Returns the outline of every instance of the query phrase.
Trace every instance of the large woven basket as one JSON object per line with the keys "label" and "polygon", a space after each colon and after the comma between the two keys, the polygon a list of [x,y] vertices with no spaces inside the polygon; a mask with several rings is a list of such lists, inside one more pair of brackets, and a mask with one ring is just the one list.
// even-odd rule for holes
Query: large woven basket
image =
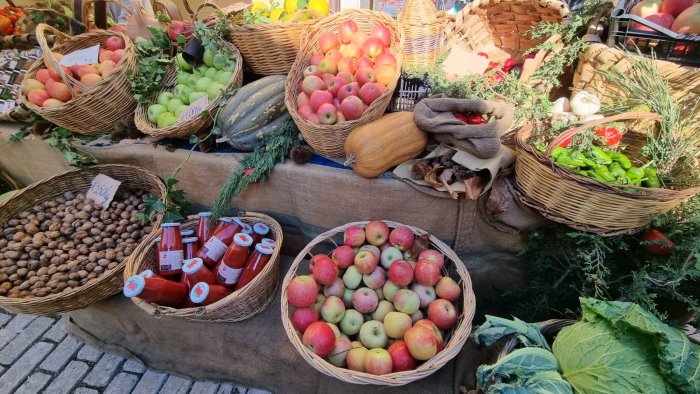
{"label": "large woven basket", "polygon": [[[288,337],[296,349],[311,366],[324,374],[349,383],[391,386],[401,386],[426,377],[436,372],[459,353],[470,334],[472,321],[475,313],[476,303],[469,274],[463,263],[452,249],[433,235],[429,235],[431,247],[443,253],[446,258],[442,274],[452,277],[462,287],[462,297],[454,303],[460,313],[456,327],[444,334],[445,347],[432,358],[424,362],[417,368],[410,371],[396,372],[384,375],[375,375],[334,366],[305,347],[299,334],[294,328],[289,317],[291,307],[289,306],[287,288],[293,278],[298,275],[308,274],[308,258],[317,253],[326,253],[329,249],[341,244],[344,230],[352,226],[365,227],[369,222],[363,221],[340,226],[321,234],[315,238],[298,254],[283,281],[281,291],[281,316],[283,325]],[[406,226],[411,228],[415,235],[421,236],[429,233],[416,227]],[[391,228],[405,226],[397,222],[383,221]]]}
{"label": "large woven basket", "polygon": [[[120,190],[139,191],[145,191],[160,199],[166,192],[164,185],[156,175],[145,169],[136,166],[119,164],[107,164],[68,171],[37,182],[25,188],[5,202],[0,210],[0,222],[5,222],[13,218],[21,212],[31,208],[38,202],[57,197],[66,192],[85,193],[90,188],[92,179],[99,174],[104,174],[121,182]],[[0,297],[0,307],[15,313],[23,313],[39,315],[50,315],[82,308],[99,301],[121,291],[123,285],[122,272],[131,258],[131,255],[110,272],[82,286],[58,294],[54,294],[43,297],[23,298],[14,298]],[[154,225],[159,225],[159,218]]]}
{"label": "large woven basket", "polygon": [[[175,309],[170,307],[161,306],[136,298],[131,298],[137,306],[147,313],[158,318],[165,317],[177,318],[194,321],[225,322],[235,322],[244,320],[252,317],[263,311],[272,301],[276,293],[279,281],[280,263],[280,252],[283,240],[283,234],[279,223],[267,215],[250,212],[245,212],[238,217],[251,225],[256,222],[266,223],[270,229],[270,237],[276,241],[276,246],[270,260],[263,269],[248,285],[211,305],[200,307]],[[137,247],[124,272],[124,278],[130,277],[148,269],[158,272],[157,258],[157,245],[156,238],[162,233],[162,229],[157,229]],[[184,224],[183,228],[196,229],[197,221],[193,220]]]}
{"label": "large woven basket", "polygon": [[409,0],[397,18],[402,31],[404,40],[403,63],[403,68],[424,67],[434,67],[445,43],[446,35],[446,27],[450,19],[447,13],[437,10],[433,1],[429,0]]}
{"label": "large woven basket", "polygon": [[[517,187],[522,194],[520,199],[527,205],[539,211],[543,216],[576,229],[608,236],[633,233],[648,225],[652,215],[665,213],[700,191],[700,186],[680,190],[640,187],[599,182],[593,179],[581,176],[554,164],[549,157],[549,153],[564,140],[578,133],[604,123],[627,120],[658,121],[661,116],[655,114],[630,112],[606,118],[567,130],[551,141],[545,154],[536,150],[527,142],[533,131],[531,123],[518,130],[516,138],[516,160],[515,167]],[[640,150],[646,143],[646,130],[635,123],[623,136],[622,143],[628,146],[626,153],[634,162]]]}
{"label": "large woven basket", "polygon": [[[45,119],[78,134],[97,135],[110,132],[121,119],[132,116],[136,106],[126,73],[127,70],[135,70],[134,46],[129,38],[121,33],[103,30],[70,37],[46,24],[39,24],[36,30],[37,39],[44,54],[44,62],[36,61],[28,71],[24,78],[35,78],[36,74],[47,62],[60,73],[62,80],[68,86],[73,98],[61,106],[48,108],[39,107],[30,102],[22,93],[21,98],[31,110]],[[104,45],[107,39],[114,36],[122,37],[126,44],[124,55],[115,69],[96,85],[88,89],[64,72],[53,57],[49,55],[51,51],[65,54],[99,44]],[[50,48],[46,39],[46,33],[53,34],[58,45]],[[82,93],[76,93],[76,86],[81,87]]]}
{"label": "large woven basket", "polygon": [[[303,35],[302,45],[287,78],[285,92],[285,105],[305,139],[314,150],[319,154],[331,157],[340,157],[344,155],[344,142],[350,132],[355,128],[378,119],[383,115],[390,101],[400,75],[403,46],[402,34],[395,21],[387,15],[379,12],[361,9],[348,9],[339,13],[329,16],[306,28]],[[325,32],[337,33],[338,25],[347,20],[353,20],[358,26],[360,30],[368,34],[375,25],[382,24],[392,31],[391,44],[391,49],[397,60],[396,74],[379,98],[372,103],[359,119],[340,123],[335,125],[317,125],[305,120],[297,113],[296,98],[300,90],[300,85],[303,79],[303,71],[310,63],[312,55],[321,53],[318,44],[318,40],[321,34]]]}

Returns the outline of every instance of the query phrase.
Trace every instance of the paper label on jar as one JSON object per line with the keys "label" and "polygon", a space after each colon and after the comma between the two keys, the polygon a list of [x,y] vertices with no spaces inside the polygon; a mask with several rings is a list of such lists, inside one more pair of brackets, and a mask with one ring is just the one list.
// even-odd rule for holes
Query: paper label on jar
{"label": "paper label on jar", "polygon": [[244,269],[237,269],[229,267],[222,263],[217,273],[218,280],[223,283],[227,285],[232,285],[237,283],[241,273]]}
{"label": "paper label on jar", "polygon": [[177,250],[173,251],[163,251],[159,252],[159,267],[160,271],[168,271],[181,269],[184,258],[184,252],[181,250]]}
{"label": "paper label on jar", "polygon": [[224,254],[227,250],[228,246],[216,237],[212,236],[205,244],[204,246],[207,250],[205,254],[206,257],[214,261],[218,261]]}

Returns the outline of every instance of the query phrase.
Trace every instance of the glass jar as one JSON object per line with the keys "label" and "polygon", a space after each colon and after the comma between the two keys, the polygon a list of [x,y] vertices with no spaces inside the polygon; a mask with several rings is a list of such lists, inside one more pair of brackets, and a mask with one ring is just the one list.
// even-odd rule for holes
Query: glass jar
{"label": "glass jar", "polygon": [[263,238],[268,234],[270,230],[268,226],[266,224],[258,222],[253,225],[253,232],[252,237],[253,235],[253,244],[255,244],[260,243]]}
{"label": "glass jar", "polygon": [[253,230],[251,226],[249,224],[245,223],[239,219],[233,219],[236,220],[242,227],[242,228],[241,232],[248,235],[252,235],[253,234]]}
{"label": "glass jar", "polygon": [[159,278],[163,278],[159,275],[155,274],[152,270],[148,269],[143,271],[138,275],[145,277],[146,278],[152,278],[154,277]]}
{"label": "glass jar", "polygon": [[218,285],[205,283],[206,282],[199,282],[194,285],[191,290],[189,296],[189,302],[195,306],[202,306],[212,304],[228,296],[231,292],[226,287]]}
{"label": "glass jar", "polygon": [[137,297],[152,303],[163,306],[177,307],[183,304],[187,298],[188,290],[185,284],[161,278],[146,278],[140,275],[136,275],[131,277],[124,283],[123,294],[130,298]]}
{"label": "glass jar", "polygon": [[198,214],[199,218],[196,235],[198,239],[200,248],[207,242],[211,234],[211,227],[209,221],[211,216],[211,212],[201,212]]}
{"label": "glass jar", "polygon": [[184,260],[189,260],[195,258],[199,250],[198,238],[194,237],[189,237],[187,238],[183,238],[182,243],[183,241],[184,255]]}
{"label": "glass jar", "polygon": [[275,240],[268,238],[264,238],[259,242],[261,243],[269,246],[273,248],[273,250],[276,246],[277,245]]}
{"label": "glass jar", "polygon": [[200,258],[194,258],[189,260],[185,260],[182,267],[184,281],[190,289],[196,284],[200,282],[204,282],[210,284],[216,284],[216,275],[208,269]]}
{"label": "glass jar", "polygon": [[233,242],[224,255],[216,270],[216,277],[218,284],[229,287],[232,287],[236,284],[248,258],[249,251],[253,241],[252,237],[246,234],[239,233],[234,236]]}
{"label": "glass jar", "polygon": [[191,229],[187,229],[185,230],[181,230],[181,236],[184,238],[194,237],[195,235],[195,231]]}
{"label": "glass jar", "polygon": [[223,222],[212,234],[210,238],[199,251],[196,256],[202,259],[207,265],[211,267],[215,266],[222,257],[233,240],[234,235],[241,232],[242,227],[238,222],[229,219],[229,220]]}
{"label": "glass jar", "polygon": [[158,247],[159,274],[165,276],[177,275],[181,273],[181,269],[184,258],[184,253],[182,239],[180,231],[180,223],[163,223],[161,226],[163,231],[161,236],[161,240]]}
{"label": "glass jar", "polygon": [[252,281],[263,269],[268,262],[274,250],[270,245],[258,244],[255,248],[255,252],[252,253],[246,264],[245,268],[241,274],[234,291],[236,291],[242,288]]}

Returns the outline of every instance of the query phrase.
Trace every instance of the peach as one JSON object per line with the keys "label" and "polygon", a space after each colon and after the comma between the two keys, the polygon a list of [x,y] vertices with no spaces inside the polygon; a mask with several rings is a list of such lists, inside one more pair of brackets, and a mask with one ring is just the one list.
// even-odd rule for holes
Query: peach
{"label": "peach", "polygon": [[50,99],[50,95],[49,94],[46,90],[42,89],[36,89],[31,91],[27,94],[27,96],[29,101],[34,104],[41,107],[44,103],[46,100]]}

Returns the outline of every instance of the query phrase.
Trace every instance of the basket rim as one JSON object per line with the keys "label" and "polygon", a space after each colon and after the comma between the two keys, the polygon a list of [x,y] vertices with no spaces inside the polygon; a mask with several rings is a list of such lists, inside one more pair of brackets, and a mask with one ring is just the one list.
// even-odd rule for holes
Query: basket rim
{"label": "basket rim", "polygon": [[[99,173],[106,168],[124,169],[141,173],[141,175],[158,181],[153,183],[158,186],[161,196],[166,194],[166,190],[162,181],[152,172],[142,167],[128,164],[102,164],[89,167],[69,170],[35,182],[22,189],[2,203],[1,209],[5,209],[8,202],[23,198],[27,194],[36,189],[47,186],[50,182],[58,180],[65,177],[71,177],[89,171],[93,171]],[[20,298],[12,298],[0,296],[0,307],[24,306],[29,307],[49,303],[61,299],[75,297],[82,293],[99,286],[117,276],[125,267],[133,254],[125,258],[111,272],[76,288],[71,288],[68,292],[55,293],[42,297]],[[160,222],[160,215],[153,224],[154,229]],[[56,191],[55,197],[65,192],[62,191]],[[150,234],[145,237],[150,237]]]}
{"label": "basket rim", "polygon": [[287,288],[304,258],[316,245],[325,241],[342,232],[349,227],[354,226],[365,227],[370,221],[360,221],[348,223],[334,228],[317,236],[298,254],[284,278],[281,287],[281,318],[287,336],[297,350],[310,365],[320,372],[346,382],[357,384],[369,384],[389,386],[401,386],[426,377],[440,369],[459,353],[469,336],[476,308],[476,299],[471,283],[471,279],[465,265],[453,250],[443,242],[433,235],[419,228],[388,220],[382,220],[387,226],[395,228],[401,226],[409,227],[416,235],[429,235],[431,245],[448,257],[453,263],[461,282],[463,309],[457,325],[451,332],[452,336],[443,349],[430,359],[423,362],[418,368],[408,371],[393,372],[385,375],[375,375],[364,372],[353,371],[349,369],[336,367],[303,346],[301,339],[294,329],[291,324],[287,294]]}

